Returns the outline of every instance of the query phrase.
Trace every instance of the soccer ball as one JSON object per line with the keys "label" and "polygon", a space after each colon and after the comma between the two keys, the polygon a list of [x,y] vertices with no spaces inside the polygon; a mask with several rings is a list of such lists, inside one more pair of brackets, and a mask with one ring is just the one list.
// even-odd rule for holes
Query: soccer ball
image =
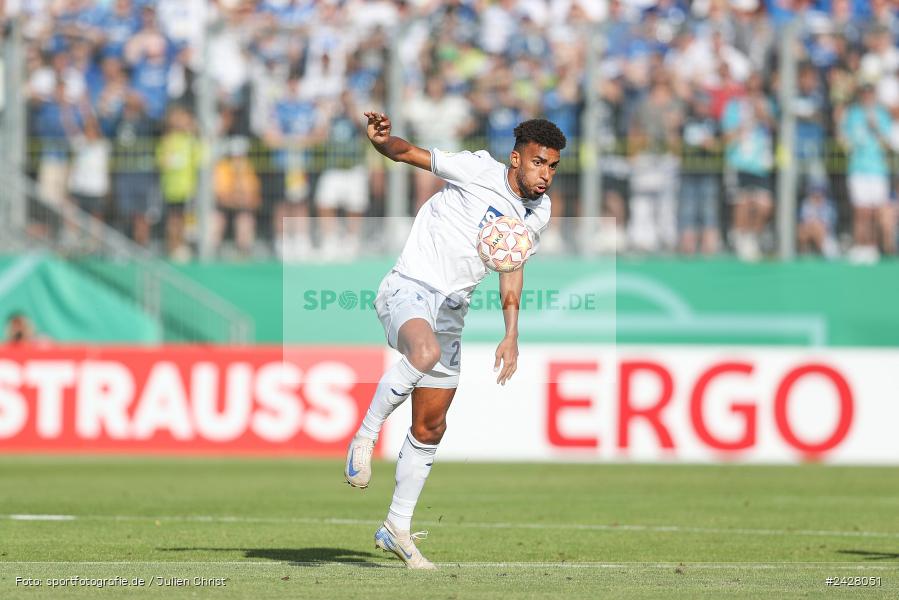
{"label": "soccer ball", "polygon": [[534,251],[532,238],[529,231],[522,221],[514,217],[502,216],[485,224],[479,233],[477,244],[479,256],[489,269],[499,272],[512,272],[521,268]]}

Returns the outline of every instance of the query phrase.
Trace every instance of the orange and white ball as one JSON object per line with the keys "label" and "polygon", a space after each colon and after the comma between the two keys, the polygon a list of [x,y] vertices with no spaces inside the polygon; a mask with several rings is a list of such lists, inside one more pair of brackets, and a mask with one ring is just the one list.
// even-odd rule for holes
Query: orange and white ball
{"label": "orange and white ball", "polygon": [[477,245],[480,258],[489,269],[499,272],[510,272],[520,269],[532,254],[534,250],[533,240],[529,231],[522,221],[514,217],[502,216],[485,224],[478,236]]}

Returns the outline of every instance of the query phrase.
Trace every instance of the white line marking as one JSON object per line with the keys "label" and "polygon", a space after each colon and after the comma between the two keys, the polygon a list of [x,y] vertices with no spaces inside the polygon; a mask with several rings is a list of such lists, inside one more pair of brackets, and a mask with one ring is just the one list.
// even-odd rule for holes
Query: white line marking
{"label": "white line marking", "polygon": [[72,521],[76,519],[76,517],[72,515],[33,514],[12,514],[7,516],[9,520],[30,521]]}
{"label": "white line marking", "polygon": [[[882,496],[874,497],[852,496],[814,496],[814,504],[833,504],[860,503],[868,505],[874,504],[899,505],[899,497],[895,496]],[[780,503],[787,503],[808,505],[809,501],[809,497],[797,496],[769,496],[764,499],[765,503],[779,504]]]}
{"label": "white line marking", "polygon": [[[837,570],[897,570],[897,565],[863,565],[845,562],[776,562],[764,563],[742,562],[623,562],[614,563],[594,562],[486,562],[468,561],[435,563],[444,568],[531,568],[550,569],[554,568],[567,569],[671,569],[676,568],[713,569],[736,569],[769,570],[788,568],[793,569],[812,569],[825,568]],[[308,566],[312,567],[331,566],[358,567],[363,568],[372,566],[406,568],[397,561],[384,562],[374,561],[305,561],[299,562],[283,560],[261,561],[199,561],[174,560],[170,561],[0,561],[0,569],[4,565],[88,565],[99,566],[160,565],[280,567],[291,566]]]}
{"label": "white line marking", "polygon": [[[632,532],[744,535],[873,538],[899,539],[899,532],[791,529],[723,528],[661,525],[550,523],[473,522],[429,521],[415,521],[419,525],[433,527],[492,529],[572,530],[581,531]],[[382,522],[377,520],[299,517],[253,517],[198,515],[143,516],[137,515],[0,515],[0,520],[47,520],[70,521],[79,520],[173,522],[243,523],[277,523],[342,525],[359,526],[376,526]]]}

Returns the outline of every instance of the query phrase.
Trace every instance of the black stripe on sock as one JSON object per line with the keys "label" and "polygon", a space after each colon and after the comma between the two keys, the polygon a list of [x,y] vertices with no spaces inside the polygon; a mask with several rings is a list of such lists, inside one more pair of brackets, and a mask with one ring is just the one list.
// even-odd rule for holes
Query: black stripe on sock
{"label": "black stripe on sock", "polygon": [[414,439],[415,438],[408,432],[406,438],[413,447],[419,450],[429,451],[436,449],[436,445],[425,445],[421,443]]}

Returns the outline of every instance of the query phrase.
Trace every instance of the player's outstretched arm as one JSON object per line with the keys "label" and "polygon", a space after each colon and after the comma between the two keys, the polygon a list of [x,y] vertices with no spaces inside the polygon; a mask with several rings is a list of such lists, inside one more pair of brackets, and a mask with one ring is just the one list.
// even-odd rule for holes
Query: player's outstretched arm
{"label": "player's outstretched arm", "polygon": [[365,112],[364,114],[367,119],[367,134],[373,146],[383,155],[396,162],[403,162],[427,171],[431,171],[431,160],[430,151],[413,145],[405,139],[391,135],[391,123],[386,114],[374,112]]}
{"label": "player's outstretched arm", "polygon": [[506,331],[505,336],[498,346],[495,355],[494,371],[500,371],[496,382],[504,385],[511,377],[517,369],[518,347],[518,319],[520,302],[523,288],[523,268],[516,271],[504,273],[500,273],[500,292]]}

